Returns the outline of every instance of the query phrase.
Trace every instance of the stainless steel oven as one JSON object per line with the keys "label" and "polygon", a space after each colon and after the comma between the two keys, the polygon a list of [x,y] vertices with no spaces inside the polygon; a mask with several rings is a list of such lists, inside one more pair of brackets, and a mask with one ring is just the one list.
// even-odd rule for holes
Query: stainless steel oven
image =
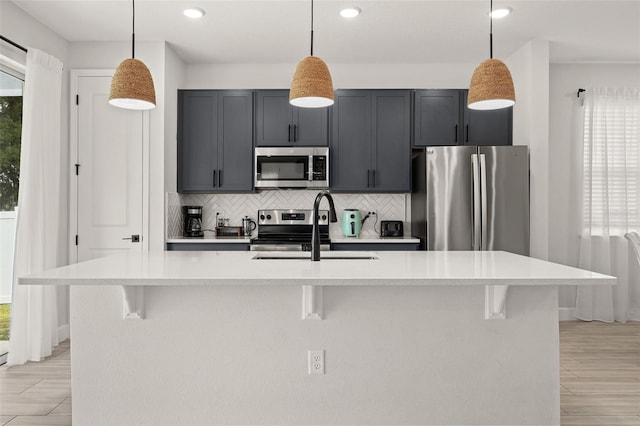
{"label": "stainless steel oven", "polygon": [[[276,209],[272,210],[258,210],[258,236],[251,241],[250,250],[255,251],[311,251],[311,243],[313,222],[312,218],[313,210]],[[318,219],[321,250],[325,251],[330,250],[329,227],[329,211],[320,209]]]}
{"label": "stainless steel oven", "polygon": [[301,188],[324,189],[329,188],[329,147],[295,147],[291,148],[279,147],[256,147],[255,152],[255,187],[263,189],[272,188]]}

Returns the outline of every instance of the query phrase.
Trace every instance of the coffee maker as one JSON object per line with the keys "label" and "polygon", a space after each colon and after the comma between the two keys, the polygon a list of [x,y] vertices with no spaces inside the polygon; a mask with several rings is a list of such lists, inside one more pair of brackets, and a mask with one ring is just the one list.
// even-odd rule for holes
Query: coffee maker
{"label": "coffee maker", "polygon": [[183,224],[183,236],[191,238],[192,237],[203,237],[204,235],[202,228],[202,206],[182,206]]}

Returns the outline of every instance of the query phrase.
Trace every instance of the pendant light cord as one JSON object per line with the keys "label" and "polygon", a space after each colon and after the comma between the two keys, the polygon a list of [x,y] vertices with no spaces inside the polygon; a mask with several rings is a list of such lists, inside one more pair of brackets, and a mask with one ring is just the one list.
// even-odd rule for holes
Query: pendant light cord
{"label": "pendant light cord", "polygon": [[311,0],[311,43],[310,56],[313,56],[313,47],[314,29],[313,23],[314,19],[314,13],[313,0]]}
{"label": "pendant light cord", "polygon": [[132,0],[132,58],[135,58],[135,0]]}
{"label": "pendant light cord", "polygon": [[492,27],[493,17],[492,13],[493,11],[492,4],[492,0],[490,0],[490,59],[494,58],[493,57],[493,36]]}

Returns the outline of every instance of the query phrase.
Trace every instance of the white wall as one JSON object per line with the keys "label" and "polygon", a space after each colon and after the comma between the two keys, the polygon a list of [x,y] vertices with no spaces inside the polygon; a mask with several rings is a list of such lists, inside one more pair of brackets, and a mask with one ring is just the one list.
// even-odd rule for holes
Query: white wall
{"label": "white wall", "polygon": [[505,61],[511,71],[516,92],[516,104],[514,108],[514,145],[529,145],[530,164],[530,256],[546,260],[548,256],[548,233],[549,227],[548,204],[549,177],[548,168],[548,160],[549,138],[548,134],[549,106],[548,92],[549,70],[549,42],[540,40],[534,40],[525,45]]}
{"label": "white wall", "polygon": [[165,142],[164,146],[165,150],[164,156],[165,160],[164,165],[164,190],[168,192],[177,192],[177,161],[176,157],[177,153],[177,90],[184,85],[186,77],[186,66],[169,45],[165,43],[165,124],[165,130],[164,134]]}
{"label": "white wall", "polygon": [[[7,1],[0,1],[0,26],[2,35],[27,48],[36,48],[56,57],[64,63],[62,87],[63,92],[61,110],[61,134],[62,146],[60,162],[62,171],[61,176],[61,221],[59,227],[60,243],[58,251],[58,264],[63,265],[68,263],[68,201],[69,197],[68,193],[69,165],[68,159],[69,121],[68,115],[69,109],[68,98],[64,95],[68,93],[69,81],[69,74],[68,57],[69,45],[67,41],[34,19],[12,3]],[[69,324],[68,289],[61,286],[58,290],[58,323],[61,328]]]}
{"label": "white wall", "polygon": [[[581,190],[581,186],[570,178],[569,167],[575,159],[571,157],[575,151],[571,137],[572,108],[577,100],[576,93],[578,88],[599,87],[640,87],[640,64],[552,64],[550,68],[549,95],[550,102],[549,139],[549,180],[554,183],[549,189],[549,260],[573,266],[578,266],[579,245],[576,212],[571,207],[572,195]],[[567,287],[560,290],[560,307],[575,308],[576,287]]]}
{"label": "white wall", "polygon": [[[353,88],[468,88],[471,76],[476,65],[471,63],[463,64],[454,63],[450,64],[332,64],[328,64],[332,77],[334,89]],[[289,88],[296,64],[222,64],[218,65],[188,65],[184,89],[252,89]]]}

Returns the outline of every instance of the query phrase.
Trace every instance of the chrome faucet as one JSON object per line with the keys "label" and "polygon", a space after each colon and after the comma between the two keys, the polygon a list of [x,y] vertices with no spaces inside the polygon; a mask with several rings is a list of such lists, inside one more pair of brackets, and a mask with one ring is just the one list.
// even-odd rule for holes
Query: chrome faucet
{"label": "chrome faucet", "polygon": [[316,197],[313,208],[312,244],[311,251],[311,261],[320,261],[320,236],[318,219],[319,219],[319,206],[323,197],[326,197],[330,206],[329,216],[330,222],[334,223],[337,222],[337,218],[333,199],[328,191],[320,191]]}

